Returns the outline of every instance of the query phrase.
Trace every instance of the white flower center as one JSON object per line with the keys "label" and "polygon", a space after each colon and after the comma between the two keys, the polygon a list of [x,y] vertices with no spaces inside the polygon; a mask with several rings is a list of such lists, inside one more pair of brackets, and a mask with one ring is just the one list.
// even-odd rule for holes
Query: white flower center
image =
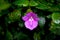
{"label": "white flower center", "polygon": [[32,26],[33,25],[33,21],[34,19],[32,17],[29,19],[30,23],[28,23]]}
{"label": "white flower center", "polygon": [[28,20],[30,21],[33,21],[34,19],[32,17]]}

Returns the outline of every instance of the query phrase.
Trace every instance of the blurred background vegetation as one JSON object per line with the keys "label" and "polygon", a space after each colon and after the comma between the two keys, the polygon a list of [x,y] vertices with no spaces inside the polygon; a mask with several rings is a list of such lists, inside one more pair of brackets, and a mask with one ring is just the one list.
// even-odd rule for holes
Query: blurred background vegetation
{"label": "blurred background vegetation", "polygon": [[[0,0],[0,40],[60,40],[60,0]],[[23,22],[22,17],[23,16],[27,13],[26,12],[30,11],[28,10],[29,8],[38,15],[39,19],[40,17],[39,23],[37,28],[31,31],[25,28],[24,24],[24,20]]]}

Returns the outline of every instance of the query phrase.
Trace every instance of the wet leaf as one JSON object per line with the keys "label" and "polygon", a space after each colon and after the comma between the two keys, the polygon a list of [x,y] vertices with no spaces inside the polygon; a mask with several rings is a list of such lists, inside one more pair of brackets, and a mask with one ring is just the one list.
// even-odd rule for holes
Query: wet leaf
{"label": "wet leaf", "polygon": [[59,24],[60,24],[60,13],[58,12],[54,12],[52,15],[52,19],[54,23]]}

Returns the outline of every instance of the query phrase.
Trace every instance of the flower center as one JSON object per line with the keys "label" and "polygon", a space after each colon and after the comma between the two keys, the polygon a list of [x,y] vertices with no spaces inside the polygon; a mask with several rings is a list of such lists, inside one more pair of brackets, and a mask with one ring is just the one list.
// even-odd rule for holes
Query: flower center
{"label": "flower center", "polygon": [[35,20],[31,17],[29,20],[30,22],[29,23],[32,28],[33,25],[33,21]]}
{"label": "flower center", "polygon": [[28,20],[30,21],[33,21],[34,19],[32,17]]}

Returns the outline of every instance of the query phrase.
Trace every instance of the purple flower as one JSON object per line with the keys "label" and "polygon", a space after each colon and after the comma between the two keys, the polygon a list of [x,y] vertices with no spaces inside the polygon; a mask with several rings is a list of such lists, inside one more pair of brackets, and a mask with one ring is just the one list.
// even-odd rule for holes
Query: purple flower
{"label": "purple flower", "polygon": [[37,15],[37,14],[34,13],[34,12],[30,12],[28,13],[24,16],[22,18],[25,22],[25,27],[31,30],[32,30],[37,27],[39,19]]}

